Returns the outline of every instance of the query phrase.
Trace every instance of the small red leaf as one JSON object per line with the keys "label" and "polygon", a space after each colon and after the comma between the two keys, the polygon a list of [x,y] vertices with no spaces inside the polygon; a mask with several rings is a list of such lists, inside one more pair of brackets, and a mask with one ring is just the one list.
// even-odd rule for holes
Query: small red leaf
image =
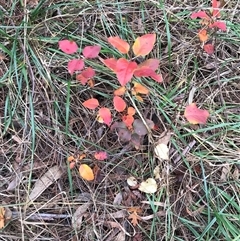
{"label": "small red leaf", "polygon": [[219,21],[214,22],[213,24],[209,25],[210,28],[214,28],[215,27],[223,31],[227,31],[227,27],[225,22]]}
{"label": "small red leaf", "polygon": [[202,18],[210,19],[206,12],[204,11],[198,11],[200,12],[192,13],[190,17],[193,19],[198,18],[204,19]]}
{"label": "small red leaf", "polygon": [[202,110],[198,108],[197,109],[196,103],[193,103],[188,106],[187,106],[185,110],[184,115],[188,121],[192,124],[206,124],[207,120],[209,116],[209,112],[206,110]]}
{"label": "small red leaf", "polygon": [[122,120],[125,125],[129,128],[131,128],[134,121],[134,117],[133,116],[128,114],[129,115],[126,115],[122,116]]}
{"label": "small red leaf", "polygon": [[103,151],[99,151],[94,154],[95,159],[100,160],[104,160],[108,158],[108,156],[107,152]]}
{"label": "small red leaf", "polygon": [[84,61],[81,59],[72,59],[74,60],[70,60],[68,63],[68,72],[72,75],[75,71],[79,71],[83,69],[84,67]]}
{"label": "small red leaf", "polygon": [[212,1],[212,8],[213,8],[212,12],[212,16],[215,17],[220,17],[220,12],[218,8],[220,7],[221,3],[221,1],[213,0]]}
{"label": "small red leaf", "polygon": [[88,69],[83,70],[81,74],[86,78],[89,79],[94,77],[95,75],[95,70],[90,67],[86,68]]}
{"label": "small red leaf", "polygon": [[125,41],[117,36],[115,37],[110,37],[108,38],[108,42],[120,52],[124,54],[128,53],[128,52],[130,48],[129,44]]}
{"label": "small red leaf", "polygon": [[110,126],[112,119],[110,110],[108,108],[102,107],[104,108],[100,108],[98,113],[98,117],[97,119],[100,123],[104,123],[108,125],[109,126]]}
{"label": "small red leaf", "polygon": [[214,53],[214,46],[211,44],[205,44],[203,47],[204,51],[210,55]]}
{"label": "small red leaf", "polygon": [[67,40],[62,40],[58,42],[59,46],[59,47],[63,52],[67,54],[71,54],[75,53],[78,49],[78,48],[77,44],[73,41]]}
{"label": "small red leaf", "polygon": [[114,72],[116,72],[117,59],[112,58],[106,59],[99,58],[102,63],[103,63],[110,69]]}
{"label": "small red leaf", "polygon": [[96,109],[99,105],[99,103],[97,99],[93,98],[92,98],[88,100],[86,100],[86,101],[82,103],[84,107],[88,108],[89,109]]}
{"label": "small red leaf", "polygon": [[156,39],[156,34],[147,34],[137,38],[134,43],[132,48],[135,55],[136,56],[145,56],[151,52],[154,46]]}
{"label": "small red leaf", "polygon": [[123,58],[121,58],[117,61],[116,68],[116,72],[118,80],[122,86],[124,86],[130,81],[131,81],[134,72],[137,67],[137,63],[136,62],[132,62],[127,60]]}
{"label": "small red leaf", "polygon": [[141,66],[143,67],[137,68],[134,72],[134,76],[139,77],[150,77],[155,80],[155,81],[160,83],[160,82],[164,81],[162,80],[162,76],[160,74],[156,74],[154,70],[146,66]]}
{"label": "small red leaf", "polygon": [[126,103],[122,98],[118,96],[114,96],[113,101],[114,107],[116,111],[120,112],[124,111],[126,107]]}
{"label": "small red leaf", "polygon": [[140,68],[144,66],[144,67],[148,67],[154,71],[156,71],[158,69],[160,62],[160,60],[156,59],[149,59],[145,61],[138,65],[138,68]]}
{"label": "small red leaf", "polygon": [[83,50],[82,52],[85,58],[96,58],[98,55],[101,49],[101,47],[97,45],[95,46],[86,46]]}
{"label": "small red leaf", "polygon": [[78,74],[76,77],[77,80],[80,81],[81,84],[84,85],[88,82],[88,78],[84,77],[82,74]]}

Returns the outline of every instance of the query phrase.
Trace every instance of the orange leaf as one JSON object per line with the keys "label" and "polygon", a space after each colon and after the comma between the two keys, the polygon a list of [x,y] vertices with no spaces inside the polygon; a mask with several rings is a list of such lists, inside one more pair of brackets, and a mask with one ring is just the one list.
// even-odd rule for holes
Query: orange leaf
{"label": "orange leaf", "polygon": [[133,75],[134,72],[137,67],[137,63],[136,62],[132,62],[127,60],[123,58],[120,58],[117,62],[116,68],[116,72],[118,80],[122,86],[124,86],[132,79]]}
{"label": "orange leaf", "polygon": [[112,58],[104,59],[103,59],[99,57],[100,61],[103,63],[110,69],[114,72],[116,72],[117,59]]}
{"label": "orange leaf", "polygon": [[149,90],[144,86],[139,83],[135,82],[134,83],[134,87],[132,89],[137,95],[138,93],[141,94],[145,94],[145,95],[149,94]]}
{"label": "orange leaf", "polygon": [[119,96],[121,96],[125,94],[126,90],[127,89],[123,86],[114,91],[114,95]]}
{"label": "orange leaf", "polygon": [[92,99],[86,100],[86,101],[82,103],[84,107],[88,108],[89,109],[94,109],[98,107],[99,105],[99,103],[97,99],[93,98],[90,98]]}
{"label": "orange leaf", "polygon": [[208,35],[206,29],[201,29],[198,33],[199,38],[201,42],[204,42],[208,40]]}
{"label": "orange leaf", "polygon": [[196,103],[193,103],[188,106],[187,106],[185,110],[184,115],[188,121],[192,124],[206,124],[207,120],[209,116],[209,112],[206,110],[202,110],[198,108],[197,109]]}
{"label": "orange leaf", "polygon": [[125,41],[117,36],[115,37],[110,37],[108,38],[108,42],[120,52],[124,54],[128,53],[128,52],[130,48],[129,44]]}
{"label": "orange leaf", "polygon": [[81,164],[79,168],[79,173],[81,177],[85,180],[90,181],[94,180],[94,176],[93,171],[87,164]]}
{"label": "orange leaf", "polygon": [[134,120],[133,116],[128,114],[129,115],[126,115],[122,116],[122,120],[127,127],[130,128],[131,128],[134,121]]}
{"label": "orange leaf", "polygon": [[132,115],[133,116],[136,112],[136,110],[132,107],[128,107],[127,112],[128,115]]}
{"label": "orange leaf", "polygon": [[110,126],[112,119],[110,110],[108,108],[102,107],[104,108],[100,108],[98,114],[97,120],[101,123],[104,123],[108,125],[109,126]]}
{"label": "orange leaf", "polygon": [[135,55],[136,56],[144,56],[150,53],[154,46],[156,39],[156,34],[147,34],[137,38],[134,43],[132,48]]}
{"label": "orange leaf", "polygon": [[76,159],[72,156],[69,156],[67,159],[68,162],[71,162],[75,160]]}
{"label": "orange leaf", "polygon": [[118,96],[114,96],[113,101],[114,107],[116,111],[120,112],[124,111],[126,107],[126,103],[122,98]]}
{"label": "orange leaf", "polygon": [[5,208],[1,206],[0,207],[0,229],[2,229],[3,228],[5,224],[4,225],[5,217]]}
{"label": "orange leaf", "polygon": [[138,220],[141,220],[141,217],[137,214],[140,213],[142,210],[138,207],[132,207],[128,209],[129,212],[133,212],[129,215],[128,219],[132,219],[131,224],[132,222],[133,226],[136,226],[138,224]]}
{"label": "orange leaf", "polygon": [[156,59],[149,59],[145,61],[140,64],[139,64],[138,68],[141,68],[143,66],[148,67],[154,71],[156,71],[158,69],[160,62],[160,60]]}

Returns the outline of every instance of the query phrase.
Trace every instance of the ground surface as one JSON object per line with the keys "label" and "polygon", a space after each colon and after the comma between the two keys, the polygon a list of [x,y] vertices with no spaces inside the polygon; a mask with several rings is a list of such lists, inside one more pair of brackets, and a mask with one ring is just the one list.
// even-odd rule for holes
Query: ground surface
{"label": "ground surface", "polygon": [[[143,241],[152,240],[205,240],[240,241],[240,186],[239,179],[240,155],[240,1],[226,1],[222,11],[222,18],[227,24],[227,33],[219,32],[212,37],[215,44],[215,54],[209,55],[204,52],[197,36],[199,21],[190,19],[190,13],[201,9],[210,10],[211,3],[203,0],[171,1],[74,1],[59,1],[55,0],[37,1],[4,1],[0,1],[0,126],[0,199],[5,211],[5,226],[0,232],[1,240],[57,240],[61,241],[70,240],[98,241],[125,240]],[[152,131],[151,140],[146,136],[137,150],[130,143],[122,143],[115,132],[110,131],[107,126],[96,121],[96,111],[88,110],[82,106],[83,101],[92,97],[98,98],[102,105],[111,108],[112,91],[119,85],[114,74],[106,68],[97,60],[88,61],[88,65],[96,69],[95,87],[83,86],[68,74],[66,66],[70,57],[58,50],[58,41],[62,39],[73,39],[82,48],[87,45],[101,44],[101,57],[120,57],[119,53],[111,48],[107,42],[107,37],[118,35],[132,43],[137,36],[153,32],[157,34],[157,42],[150,57],[160,58],[160,69],[165,82],[159,84],[146,77],[141,80],[151,93],[145,98],[143,103],[134,100],[139,113],[142,117],[151,119],[158,128]],[[87,156],[80,162],[101,168],[97,179],[92,182],[84,181],[79,175],[77,167],[80,163],[71,171],[67,166],[67,157],[78,156],[83,154]],[[182,115],[191,98],[198,106],[209,111],[210,116],[206,125],[190,125]],[[136,189],[132,190],[125,181],[132,175],[140,182],[154,176],[153,170],[159,165],[158,191],[153,194],[146,194]],[[170,161],[159,160],[154,153],[154,144],[165,130],[170,132]],[[96,161],[92,155],[99,150],[107,151],[110,157],[104,161]],[[132,207],[138,207],[139,223],[133,227],[129,215],[133,213]],[[29,204],[29,194],[33,201]]]}

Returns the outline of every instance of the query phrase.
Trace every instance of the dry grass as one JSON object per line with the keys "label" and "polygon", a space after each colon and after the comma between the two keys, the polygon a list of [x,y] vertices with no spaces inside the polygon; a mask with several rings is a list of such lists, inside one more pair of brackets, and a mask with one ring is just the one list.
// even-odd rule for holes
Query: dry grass
{"label": "dry grass", "polygon": [[[146,241],[189,240],[240,240],[239,231],[240,202],[239,197],[240,140],[239,136],[240,124],[240,48],[240,5],[238,1],[227,2],[222,15],[228,26],[228,33],[218,33],[214,38],[217,52],[211,56],[203,53],[197,37],[198,22],[190,19],[190,13],[199,9],[208,9],[210,5],[205,1],[112,1],[58,1],[54,0],[40,1],[37,7],[30,7],[25,1],[15,1],[11,4],[1,1],[0,14],[1,18],[0,39],[1,58],[0,63],[0,198],[2,205],[12,211],[12,218],[1,231],[1,240],[67,240],[101,241],[122,240]],[[143,104],[137,103],[138,109],[143,116],[152,119],[160,128],[152,134],[155,142],[165,129],[173,132],[170,143],[171,153],[171,161],[160,161],[154,156],[153,145],[146,139],[142,148],[138,151],[130,145],[119,142],[117,135],[95,120],[96,112],[87,110],[80,104],[90,97],[97,97],[103,106],[111,106],[111,93],[117,86],[117,82],[113,74],[96,61],[89,61],[88,64],[96,69],[97,75],[95,88],[84,87],[72,80],[65,66],[70,58],[58,50],[58,40],[70,37],[81,45],[101,44],[103,56],[120,56],[105,43],[108,36],[119,35],[132,43],[136,36],[150,32],[157,32],[158,40],[152,56],[161,60],[160,68],[165,80],[163,85],[159,85],[148,80],[143,81],[152,91]],[[85,182],[79,176],[77,169],[71,171],[67,168],[66,160],[69,155],[87,154],[83,162],[92,166],[97,163],[102,173],[95,182]],[[211,115],[206,125],[194,126],[188,124],[183,116],[184,108],[188,103],[189,94],[196,87],[193,99],[199,106],[209,110]],[[153,195],[147,195],[136,190],[130,190],[126,182],[128,176],[134,176],[140,181],[153,176],[153,168],[160,166],[159,190]],[[60,178],[52,183],[29,206],[28,199],[37,180],[53,166],[58,166],[62,173]],[[151,216],[134,227],[129,221],[127,207],[140,206],[142,210],[141,217]],[[93,155],[96,150],[106,150],[109,154],[109,160],[99,163],[93,160]],[[72,225],[75,212],[80,206],[79,227]],[[117,195],[122,196],[122,201],[115,205]]]}

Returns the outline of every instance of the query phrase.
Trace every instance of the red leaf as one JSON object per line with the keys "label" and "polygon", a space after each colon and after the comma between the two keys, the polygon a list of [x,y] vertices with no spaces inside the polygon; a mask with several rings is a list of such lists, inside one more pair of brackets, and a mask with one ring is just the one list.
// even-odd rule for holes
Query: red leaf
{"label": "red leaf", "polygon": [[214,46],[211,44],[205,44],[203,47],[204,51],[210,55],[214,53]]}
{"label": "red leaf", "polygon": [[99,103],[97,99],[93,98],[92,98],[88,100],[86,100],[86,101],[82,103],[84,107],[88,108],[89,109],[96,109],[99,105]]}
{"label": "red leaf", "polygon": [[158,69],[160,62],[160,60],[156,59],[149,59],[147,60],[142,63],[138,65],[138,68],[140,68],[144,66],[144,67],[148,67],[154,71],[156,71]]}
{"label": "red leaf", "polygon": [[126,107],[126,103],[125,102],[122,98],[118,96],[114,96],[113,101],[114,107],[116,111],[120,112],[124,111]]}
{"label": "red leaf", "polygon": [[100,160],[104,160],[108,158],[108,156],[107,152],[103,151],[99,151],[94,154],[95,159]]}
{"label": "red leaf", "polygon": [[207,120],[209,116],[209,112],[206,110],[202,110],[198,108],[197,109],[196,103],[193,103],[188,106],[187,106],[185,110],[184,115],[188,121],[192,124],[206,124]]}
{"label": "red leaf", "polygon": [[97,45],[95,46],[86,46],[83,50],[82,52],[85,58],[96,58],[98,55],[101,49],[101,47]]}
{"label": "red leaf", "polygon": [[115,37],[110,37],[108,38],[108,42],[120,52],[124,54],[128,53],[128,52],[130,48],[129,44],[128,43],[117,36]]}
{"label": "red leaf", "polygon": [[124,86],[132,79],[133,75],[134,72],[137,67],[137,63],[136,62],[132,62],[127,60],[123,58],[119,58],[121,59],[117,60],[116,68],[116,72],[118,80],[122,86]]}
{"label": "red leaf", "polygon": [[220,17],[220,12],[218,8],[220,7],[221,3],[221,2],[216,0],[212,0],[212,8],[213,8],[212,12],[212,16],[215,17]]}
{"label": "red leaf", "polygon": [[134,43],[132,48],[135,55],[136,56],[144,56],[150,53],[154,46],[156,39],[156,34],[147,34],[137,38]]}
{"label": "red leaf", "polygon": [[113,58],[105,59],[99,58],[102,63],[103,63],[110,69],[114,72],[116,72],[116,70],[117,60]]}
{"label": "red leaf", "polygon": [[226,23],[221,21],[217,21],[212,24],[208,26],[211,28],[214,28],[215,27],[223,31],[227,31]]}
{"label": "red leaf", "polygon": [[98,117],[97,119],[100,123],[104,123],[108,125],[109,126],[110,126],[112,119],[110,110],[108,108],[102,107],[104,108],[100,108],[98,113]]}
{"label": "red leaf", "polygon": [[81,84],[84,85],[88,82],[88,78],[84,77],[82,74],[78,74],[76,77],[77,80],[80,81]]}
{"label": "red leaf", "polygon": [[139,77],[150,77],[155,80],[155,81],[160,83],[160,82],[164,81],[162,80],[162,76],[158,74],[156,74],[154,70],[146,66],[141,66],[143,67],[137,68],[134,72],[134,76]]}
{"label": "red leaf", "polygon": [[88,69],[83,70],[81,74],[86,78],[89,79],[94,77],[95,75],[95,70],[90,67],[86,68]]}
{"label": "red leaf", "polygon": [[133,115],[128,115],[130,114],[122,116],[122,120],[128,128],[131,128],[134,121],[134,119]]}
{"label": "red leaf", "polygon": [[70,60],[68,63],[68,72],[72,75],[75,71],[79,71],[83,69],[84,67],[84,61],[81,59],[72,59],[74,60]]}
{"label": "red leaf", "polygon": [[58,42],[59,46],[59,47],[64,53],[71,54],[75,53],[78,49],[78,48],[77,44],[73,41],[67,40],[62,40]]}
{"label": "red leaf", "polygon": [[210,19],[206,12],[204,11],[198,11],[200,12],[192,13],[190,17],[193,19],[198,18],[204,19],[202,18]]}

